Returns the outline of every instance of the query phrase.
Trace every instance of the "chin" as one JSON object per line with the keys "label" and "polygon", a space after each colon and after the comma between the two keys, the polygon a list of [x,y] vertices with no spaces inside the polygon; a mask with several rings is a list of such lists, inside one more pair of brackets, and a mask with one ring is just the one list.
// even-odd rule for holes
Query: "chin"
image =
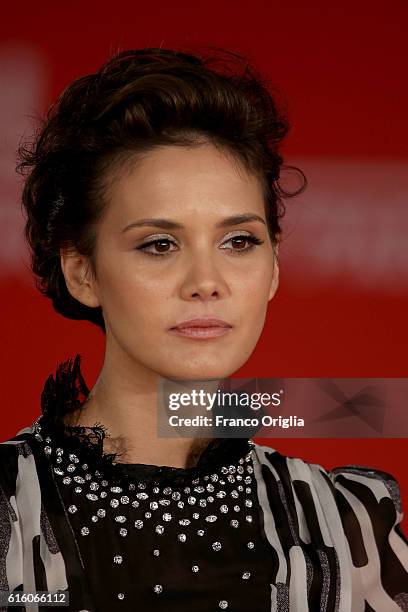
{"label": "chin", "polygon": [[173,367],[162,374],[163,377],[174,380],[194,380],[215,379],[219,379],[228,377],[239,368],[228,367],[224,364],[196,364],[186,365],[184,362],[179,368]]}

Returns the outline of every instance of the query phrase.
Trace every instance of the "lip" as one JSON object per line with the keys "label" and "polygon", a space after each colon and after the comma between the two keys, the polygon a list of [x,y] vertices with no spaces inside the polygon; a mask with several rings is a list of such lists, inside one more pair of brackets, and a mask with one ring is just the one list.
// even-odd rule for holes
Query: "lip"
{"label": "lip", "polygon": [[228,328],[233,327],[225,321],[220,319],[214,318],[202,317],[204,318],[196,318],[184,321],[177,325],[171,328],[173,330],[178,329],[195,328],[212,328],[217,327]]}
{"label": "lip", "polygon": [[184,321],[169,330],[183,336],[198,339],[203,339],[217,337],[224,335],[232,328],[232,325],[225,321],[220,319],[204,317],[206,318],[197,318]]}

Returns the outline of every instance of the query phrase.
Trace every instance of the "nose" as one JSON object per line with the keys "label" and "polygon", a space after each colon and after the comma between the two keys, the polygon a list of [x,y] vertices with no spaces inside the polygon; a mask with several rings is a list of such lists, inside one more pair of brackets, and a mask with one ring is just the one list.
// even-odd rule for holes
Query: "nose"
{"label": "nose", "polygon": [[184,278],[181,288],[181,297],[186,300],[209,300],[220,299],[224,297],[228,294],[228,285],[226,280],[220,269],[220,265],[206,252],[198,254],[192,255],[192,257]]}

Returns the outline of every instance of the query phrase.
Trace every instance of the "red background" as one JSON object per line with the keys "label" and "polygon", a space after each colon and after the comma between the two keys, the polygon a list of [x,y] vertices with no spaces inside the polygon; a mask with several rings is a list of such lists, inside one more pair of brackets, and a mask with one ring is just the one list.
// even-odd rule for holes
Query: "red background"
{"label": "red background", "polygon": [[[27,112],[40,111],[73,79],[98,68],[113,51],[130,47],[218,45],[244,52],[283,93],[288,101],[292,129],[283,150],[288,162],[296,158],[307,160],[342,160],[358,166],[361,161],[407,162],[407,129],[406,28],[408,9],[406,1],[349,1],[340,3],[262,0],[243,2],[186,1],[141,3],[134,0],[113,4],[93,1],[63,3],[43,1],[39,3],[9,3],[2,11],[0,52],[22,46],[40,61],[45,75],[42,107]],[[266,327],[255,353],[236,376],[261,377],[406,377],[408,282],[402,276],[393,284],[393,291],[385,291],[381,283],[364,286],[343,272],[322,281],[310,270],[302,269],[301,257],[287,276],[283,264],[279,289],[270,306]],[[83,357],[83,370],[89,386],[93,384],[102,362],[103,336],[88,323],[68,321],[55,314],[47,300],[34,290],[28,271],[24,267],[17,273],[3,262],[0,289],[3,314],[1,363],[3,404],[1,439],[6,439],[39,415],[39,394],[45,379],[58,362],[79,352]],[[408,506],[407,439],[256,439],[281,451],[330,468],[347,462],[374,466],[394,474],[400,482],[404,508]],[[387,198],[381,204],[384,225],[390,215]],[[310,278],[300,289],[295,275]],[[301,207],[301,199],[290,203],[291,208]],[[368,205],[364,210],[368,222],[371,213]],[[309,249],[315,248],[312,234]]]}

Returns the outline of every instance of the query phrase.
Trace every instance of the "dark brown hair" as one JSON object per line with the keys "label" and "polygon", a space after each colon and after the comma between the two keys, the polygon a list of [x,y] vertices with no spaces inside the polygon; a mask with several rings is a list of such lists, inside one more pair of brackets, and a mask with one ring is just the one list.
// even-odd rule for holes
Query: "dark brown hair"
{"label": "dark brown hair", "polygon": [[74,247],[88,258],[96,275],[93,258],[98,223],[109,200],[109,187],[116,171],[138,154],[147,152],[159,145],[192,145],[205,141],[227,150],[246,168],[259,176],[264,187],[266,212],[269,233],[275,245],[281,233],[280,220],[285,211],[282,198],[299,194],[306,186],[305,175],[297,168],[293,168],[303,180],[300,188],[293,192],[284,191],[278,181],[283,162],[279,147],[289,128],[285,112],[279,109],[270,89],[242,55],[224,50],[199,55],[163,48],[145,48],[119,52],[97,71],[73,81],[62,93],[50,108],[33,142],[20,145],[17,170],[26,178],[21,202],[26,216],[25,235],[31,252],[31,268],[36,278],[36,286],[43,294],[51,299],[55,310],[67,318],[91,321],[105,331],[101,307],[90,308],[72,297],[67,288],[60,263],[60,247]]}

